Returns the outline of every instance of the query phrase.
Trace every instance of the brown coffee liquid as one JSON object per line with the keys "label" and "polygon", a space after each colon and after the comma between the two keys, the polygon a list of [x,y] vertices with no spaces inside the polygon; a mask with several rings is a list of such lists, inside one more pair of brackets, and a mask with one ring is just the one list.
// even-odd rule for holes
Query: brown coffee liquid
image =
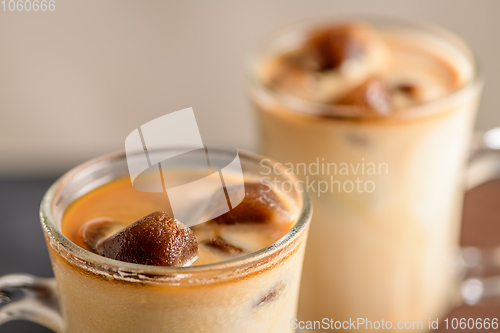
{"label": "brown coffee liquid", "polygon": [[[89,221],[100,218],[106,218],[120,222],[127,226],[155,211],[164,211],[171,214],[167,193],[142,192],[133,188],[129,177],[123,177],[102,186],[92,191],[78,199],[68,208],[63,217],[62,224],[62,232],[73,242],[86,250],[90,250],[83,241],[81,233],[82,226]],[[192,265],[200,265],[223,261],[255,252],[272,244],[285,235],[291,228],[294,221],[292,214],[287,221],[269,221],[269,223],[252,223],[252,221],[244,223],[222,224],[210,221],[193,226],[192,229],[199,243],[198,258]],[[175,177],[187,177],[187,173],[178,172]],[[232,184],[230,179],[225,185]],[[186,197],[191,194],[186,193]]]}

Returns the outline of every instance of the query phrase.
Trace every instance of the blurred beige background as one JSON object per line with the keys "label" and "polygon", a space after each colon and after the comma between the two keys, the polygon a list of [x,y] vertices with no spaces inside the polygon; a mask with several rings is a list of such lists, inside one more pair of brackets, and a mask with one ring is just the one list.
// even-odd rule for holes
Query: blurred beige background
{"label": "blurred beige background", "polygon": [[356,0],[204,1],[117,1],[84,1],[56,0],[56,10],[52,12],[0,12],[0,176],[57,174],[87,159],[107,152],[123,149],[125,137],[138,126],[161,115],[190,106],[194,107],[200,129],[205,143],[227,144],[248,149],[255,149],[256,136],[252,121],[252,113],[244,94],[243,75],[244,57],[256,42],[268,32],[287,23],[308,18],[354,14],[378,14],[423,20],[441,25],[461,35],[477,53],[487,78],[477,128],[483,129],[500,124],[499,108],[500,66],[500,0],[424,0],[412,1],[390,0]]}

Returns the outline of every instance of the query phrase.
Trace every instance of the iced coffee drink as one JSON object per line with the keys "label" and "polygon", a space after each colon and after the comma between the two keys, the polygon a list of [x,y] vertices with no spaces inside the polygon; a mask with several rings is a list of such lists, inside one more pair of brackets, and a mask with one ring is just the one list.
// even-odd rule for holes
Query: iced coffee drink
{"label": "iced coffee drink", "polygon": [[[311,210],[307,197],[298,191],[285,192],[275,185],[261,181],[259,176],[262,165],[274,166],[267,159],[262,163],[260,157],[240,152],[244,178],[245,196],[242,202],[223,215],[212,214],[218,209],[219,199],[208,182],[197,190],[181,193],[189,204],[191,198],[211,198],[205,207],[184,207],[205,212],[217,217],[189,227],[172,215],[167,194],[137,191],[126,172],[124,155],[107,157],[94,161],[71,172],[52,187],[42,204],[42,212],[52,209],[50,214],[42,215],[57,283],[66,333],[99,332],[218,332],[272,332],[279,333],[292,331],[289,325],[290,318],[295,316],[305,242]],[[197,169],[185,168],[162,173],[165,179],[192,179]],[[226,192],[230,195],[233,187],[240,178],[225,174],[224,179]],[[294,183],[293,177],[282,177],[283,181]],[[51,220],[60,226],[60,233]]]}
{"label": "iced coffee drink", "polygon": [[302,179],[313,199],[315,211],[304,267],[298,320],[315,321],[330,318],[341,321],[360,318],[372,321],[392,321],[395,329],[397,321],[424,321],[442,315],[450,301],[449,295],[454,291],[455,264],[463,188],[461,179],[480,89],[473,58],[465,45],[452,34],[427,25],[373,20],[364,22],[350,21],[298,24],[277,32],[261,44],[251,66],[249,79],[250,95],[258,115],[263,153],[279,161]]}

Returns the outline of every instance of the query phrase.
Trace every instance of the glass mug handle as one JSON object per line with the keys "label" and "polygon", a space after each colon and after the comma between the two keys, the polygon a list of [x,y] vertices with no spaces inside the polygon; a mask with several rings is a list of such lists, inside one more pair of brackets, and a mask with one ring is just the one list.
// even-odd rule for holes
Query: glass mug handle
{"label": "glass mug handle", "polygon": [[[472,247],[462,247],[461,252],[460,259],[463,276],[477,276],[464,279],[460,288],[462,300],[469,305],[473,305],[492,298],[500,299],[500,275],[485,277],[476,277],[489,270],[500,271],[500,246],[495,247],[484,248]],[[465,182],[466,189],[469,190],[491,180],[500,179],[500,126],[483,133],[478,133],[473,137],[471,154],[468,167],[466,171]]]}
{"label": "glass mug handle", "polygon": [[26,320],[37,323],[57,332],[62,332],[64,325],[63,319],[59,311],[56,283],[55,278],[41,278],[26,274],[11,274],[0,277],[0,325],[13,320]]}

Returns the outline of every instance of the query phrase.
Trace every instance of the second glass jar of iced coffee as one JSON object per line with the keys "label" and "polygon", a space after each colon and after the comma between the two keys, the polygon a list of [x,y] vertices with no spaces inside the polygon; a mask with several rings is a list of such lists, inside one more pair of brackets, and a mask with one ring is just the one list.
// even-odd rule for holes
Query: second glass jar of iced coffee
{"label": "second glass jar of iced coffee", "polygon": [[278,161],[301,178],[313,199],[315,210],[305,262],[299,309],[299,320],[310,321],[332,318],[341,321],[358,318],[375,321],[423,321],[444,314],[457,287],[455,269],[463,188],[463,173],[481,85],[473,55],[461,40],[447,31],[423,24],[377,19],[359,21],[343,20],[295,24],[272,34],[260,44],[251,62],[248,79],[250,97],[258,116],[262,152]]}

